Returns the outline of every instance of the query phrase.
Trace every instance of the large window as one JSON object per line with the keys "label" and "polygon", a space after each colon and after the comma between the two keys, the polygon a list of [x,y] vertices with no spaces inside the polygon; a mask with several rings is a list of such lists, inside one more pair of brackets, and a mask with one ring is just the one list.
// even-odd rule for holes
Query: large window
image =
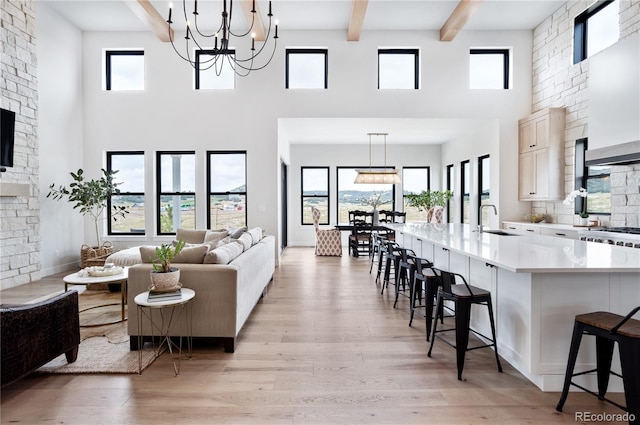
{"label": "large window", "polygon": [[378,49],[378,89],[419,89],[419,49]]}
{"label": "large window", "polygon": [[328,86],[328,49],[286,49],[286,64],[285,87],[288,89],[326,89]]}
{"label": "large window", "polygon": [[175,234],[177,228],[195,229],[195,213],[196,209],[195,198],[195,152],[187,152],[174,151],[170,152],[157,152],[157,187],[156,212],[157,234]]}
{"label": "large window", "polygon": [[[108,203],[109,218],[107,222],[109,235],[123,234],[145,234],[145,207],[144,152],[138,151],[128,152],[107,152],[107,171],[118,171],[114,176],[114,182],[118,183],[119,194],[112,197]],[[129,213],[123,218],[119,217],[114,221],[111,212],[113,206],[127,206]]]}
{"label": "large window", "polygon": [[[452,192],[454,191],[455,180],[454,171],[454,164],[450,164],[446,166],[446,189]],[[448,223],[454,223],[454,209],[450,198],[446,203]]]}
{"label": "large window", "polygon": [[509,89],[509,50],[505,49],[470,49],[470,89]]}
{"label": "large window", "polygon": [[[194,69],[194,81],[196,90],[211,89],[223,90],[235,89],[235,74],[231,63],[224,63],[227,61],[226,56],[216,56],[212,50],[196,50],[195,55],[196,65]],[[229,55],[235,57],[235,50],[229,49]],[[220,58],[217,62],[214,58]]]}
{"label": "large window", "polygon": [[144,90],[144,51],[140,50],[107,50],[105,53],[105,84],[104,88],[109,91],[112,90]]}
{"label": "large window", "polygon": [[[376,210],[394,210],[395,189],[393,184],[355,184],[354,181],[357,175],[356,169],[361,169],[367,167],[337,167],[337,195],[338,199],[337,206],[337,217],[338,223],[348,223],[349,219],[348,214],[350,210],[362,210],[369,211],[373,210],[372,204],[376,203]],[[392,169],[395,167],[387,167],[386,168]],[[377,168],[385,168],[383,167],[374,167]]]}
{"label": "large window", "polygon": [[301,217],[301,221],[303,225],[308,224],[313,224],[313,220],[311,208],[316,207],[320,212],[320,219],[319,224],[329,224],[329,167],[301,167]]}
{"label": "large window", "polygon": [[593,55],[617,42],[619,38],[619,0],[600,0],[574,19],[574,63],[577,63]]}
{"label": "large window", "polygon": [[208,219],[207,228],[216,229],[227,227],[239,227],[247,225],[246,207],[247,201],[246,174],[246,151],[208,151],[207,156],[207,171],[208,179],[207,183],[208,195]]}
{"label": "large window", "polygon": [[[478,182],[479,204],[482,205],[490,204],[490,155],[486,155],[478,158]],[[482,212],[482,217],[479,217],[479,224],[485,225],[489,225],[489,210],[483,207]]]}
{"label": "large window", "polygon": [[[587,189],[588,195],[586,199],[587,205],[586,211],[590,214],[608,215],[611,213],[610,166],[585,166],[585,153],[588,146],[588,140],[585,138],[576,141],[575,154],[575,189],[583,188]],[[576,197],[575,212],[580,213],[583,207],[584,198],[580,197]]]}
{"label": "large window", "polygon": [[461,204],[461,222],[466,224],[470,224],[471,203],[470,200],[471,182],[470,161],[466,160],[461,162],[461,178],[460,182],[461,186],[461,192],[460,196]]}
{"label": "large window", "polygon": [[406,195],[412,193],[417,194],[430,189],[430,167],[404,167],[402,173],[403,195],[403,202],[404,210],[407,214],[406,219],[407,222],[418,221],[424,221],[426,217],[425,213],[419,211],[416,207],[412,207],[407,204]]}

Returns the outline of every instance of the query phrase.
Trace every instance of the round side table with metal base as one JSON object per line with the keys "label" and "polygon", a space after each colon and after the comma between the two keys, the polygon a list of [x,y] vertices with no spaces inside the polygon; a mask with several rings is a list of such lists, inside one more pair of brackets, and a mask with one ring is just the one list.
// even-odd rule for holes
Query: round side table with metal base
{"label": "round side table with metal base", "polygon": [[[175,375],[179,375],[180,364],[180,360],[182,356],[182,336],[178,337],[180,342],[177,344],[173,341],[170,335],[171,327],[173,323],[184,315],[186,316],[187,332],[187,357],[191,359],[192,351],[192,307],[190,302],[195,296],[195,291],[188,288],[181,288],[181,297],[173,299],[149,301],[149,290],[138,295],[133,299],[137,306],[139,367],[139,375],[142,371],[142,348],[144,343],[143,338],[143,317],[147,319],[150,323],[152,340],[156,357],[160,356],[160,351],[165,341],[171,354]],[[160,323],[154,322],[154,310],[158,311]],[[160,341],[157,347],[155,345],[155,333],[157,330]],[[179,349],[177,355],[174,355],[173,348]],[[181,308],[176,311],[177,307]]]}
{"label": "round side table with metal base", "polygon": [[105,284],[121,284],[121,303],[114,303],[104,304],[87,308],[80,311],[80,313],[93,309],[120,304],[121,306],[121,319],[111,322],[87,325],[79,325],[82,327],[93,327],[122,322],[126,320],[125,307],[127,296],[128,267],[124,267],[122,273],[106,276],[95,277],[91,276],[87,276],[79,272],[73,273],[66,276],[63,279],[65,286],[65,293],[68,289],[68,285],[76,285]]}

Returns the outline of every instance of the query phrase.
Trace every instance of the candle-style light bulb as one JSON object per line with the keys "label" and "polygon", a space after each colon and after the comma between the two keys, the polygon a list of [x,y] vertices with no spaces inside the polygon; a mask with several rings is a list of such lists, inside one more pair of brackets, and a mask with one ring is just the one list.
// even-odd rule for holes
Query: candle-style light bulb
{"label": "candle-style light bulb", "polygon": [[167,22],[170,23],[172,23],[172,19],[171,21],[172,15],[172,10],[173,4],[171,3],[169,3],[169,14]]}
{"label": "candle-style light bulb", "polygon": [[194,10],[193,14],[196,15],[198,15],[197,6],[197,0],[194,0]]}
{"label": "candle-style light bulb", "polygon": [[278,37],[278,28],[279,20],[276,19],[275,22],[275,32],[274,39],[277,39]]}
{"label": "candle-style light bulb", "polygon": [[255,50],[255,41],[256,33],[254,32],[253,31],[251,35],[252,39],[252,47],[251,49],[252,51]]}

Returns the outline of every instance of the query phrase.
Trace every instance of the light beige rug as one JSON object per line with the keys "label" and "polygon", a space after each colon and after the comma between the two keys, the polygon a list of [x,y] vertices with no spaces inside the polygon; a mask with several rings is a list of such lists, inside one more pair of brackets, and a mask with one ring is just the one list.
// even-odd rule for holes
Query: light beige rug
{"label": "light beige rug", "polygon": [[[127,321],[109,325],[90,327],[81,327],[81,340],[77,360],[72,363],[67,363],[64,353],[38,369],[35,373],[70,374],[91,374],[95,373],[116,374],[130,374],[139,372],[139,351],[130,351],[129,338],[127,331]],[[102,304],[106,301],[115,301],[116,305],[81,313],[80,318],[81,324],[102,323],[116,320],[120,318],[119,293],[113,293],[97,291],[83,291],[79,299],[80,309]],[[148,367],[156,358],[151,344],[146,344],[142,352],[142,370]]]}

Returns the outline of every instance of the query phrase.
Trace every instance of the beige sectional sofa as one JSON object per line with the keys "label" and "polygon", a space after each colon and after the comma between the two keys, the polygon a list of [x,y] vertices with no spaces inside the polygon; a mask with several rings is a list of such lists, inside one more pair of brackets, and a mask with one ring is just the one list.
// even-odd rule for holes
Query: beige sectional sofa
{"label": "beige sectional sofa", "polygon": [[[195,290],[195,297],[192,301],[192,333],[194,338],[209,338],[222,341],[225,352],[235,352],[238,335],[253,309],[265,292],[275,270],[275,236],[267,235],[254,242],[239,255],[227,264],[209,264],[179,263],[173,262],[171,266],[180,268],[180,281],[184,287]],[[148,290],[152,265],[147,263],[130,266],[128,274],[128,293],[127,297],[129,305],[128,332],[130,336],[130,345],[132,350],[138,350],[138,318],[134,299],[136,295]],[[182,315],[171,327],[170,336],[187,336],[187,315]],[[148,320],[143,320],[142,336],[152,336]]]}

